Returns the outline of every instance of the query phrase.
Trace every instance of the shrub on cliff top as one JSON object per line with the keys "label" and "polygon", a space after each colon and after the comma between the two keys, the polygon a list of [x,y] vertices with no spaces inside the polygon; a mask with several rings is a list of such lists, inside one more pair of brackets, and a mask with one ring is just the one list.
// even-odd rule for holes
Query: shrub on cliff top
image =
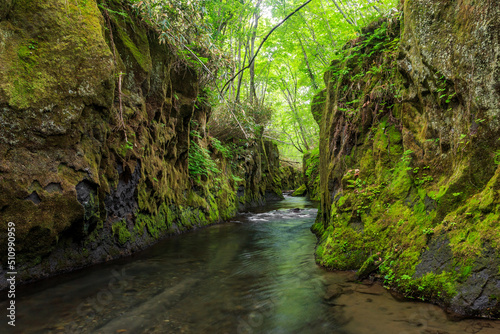
{"label": "shrub on cliff top", "polygon": [[273,110],[268,107],[255,104],[243,103],[228,103],[219,105],[214,111],[208,123],[208,127],[211,135],[223,142],[227,142],[245,140],[260,138],[263,130],[270,121]]}

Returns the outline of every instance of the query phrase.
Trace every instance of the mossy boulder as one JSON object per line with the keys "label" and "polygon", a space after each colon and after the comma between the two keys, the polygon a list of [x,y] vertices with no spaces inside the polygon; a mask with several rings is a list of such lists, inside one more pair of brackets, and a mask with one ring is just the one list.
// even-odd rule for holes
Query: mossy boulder
{"label": "mossy boulder", "polygon": [[380,260],[379,254],[374,254],[365,260],[361,267],[357,270],[356,275],[357,279],[361,279],[360,280],[368,278],[369,275],[379,269],[381,258]]}
{"label": "mossy boulder", "polygon": [[305,196],[306,192],[307,192],[307,188],[305,184],[302,184],[300,187],[295,190],[292,194],[292,196],[300,197],[301,196]]}

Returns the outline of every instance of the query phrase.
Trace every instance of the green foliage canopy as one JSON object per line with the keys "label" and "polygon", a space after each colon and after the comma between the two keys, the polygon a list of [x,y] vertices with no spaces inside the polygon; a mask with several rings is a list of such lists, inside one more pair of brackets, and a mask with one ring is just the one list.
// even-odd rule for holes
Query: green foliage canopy
{"label": "green foliage canopy", "polygon": [[[280,144],[282,152],[291,159],[299,160],[302,153],[317,146],[318,126],[310,112],[312,97],[325,87],[321,76],[329,67],[332,59],[342,54],[342,49],[346,42],[357,38],[362,27],[381,16],[396,11],[398,0],[314,0],[291,17],[267,39],[254,63],[249,62],[254,56],[261,40],[284,18],[307,1],[299,0],[129,0],[147,24],[159,31],[161,41],[168,44],[183,60],[198,69],[209,94],[216,103],[210,125],[222,140],[250,139],[257,134],[274,139]],[[219,89],[244,67],[250,67],[229,83],[229,90],[223,94]]]}

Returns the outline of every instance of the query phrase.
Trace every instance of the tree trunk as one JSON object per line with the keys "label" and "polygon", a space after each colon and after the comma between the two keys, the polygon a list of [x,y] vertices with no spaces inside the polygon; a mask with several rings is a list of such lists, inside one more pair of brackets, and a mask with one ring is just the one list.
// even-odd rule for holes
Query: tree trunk
{"label": "tree trunk", "polygon": [[331,0],[337,8],[339,11],[341,13],[348,23],[354,26],[356,26],[356,24],[349,18],[348,17],[337,3],[335,0]]}
{"label": "tree trunk", "polygon": [[[244,73],[244,72],[240,70],[238,71],[239,75],[236,96],[234,101],[238,103],[240,99],[240,95],[241,91],[242,81]],[[247,56],[247,52],[245,51],[243,62],[241,62],[241,40],[239,43],[239,52],[238,57],[239,55],[238,64],[238,65],[239,70],[244,63],[245,63]]]}
{"label": "tree trunk", "polygon": [[304,57],[305,62],[307,67],[308,73],[311,80],[311,83],[315,91],[316,90],[318,89],[318,86],[315,80],[315,77],[313,72],[310,66],[308,59],[307,54],[302,41],[299,34],[296,33],[296,36],[300,44]]}
{"label": "tree trunk", "polygon": [[302,125],[302,122],[300,118],[296,109],[292,94],[291,93],[282,77],[281,81],[283,86],[282,92],[285,96],[288,104],[294,116],[295,120],[298,125],[300,131],[298,131],[302,140],[305,150],[310,150],[309,145],[306,137],[306,133]]}
{"label": "tree trunk", "polygon": [[[260,5],[262,0],[259,0],[255,8],[255,11],[253,17],[253,29],[250,42],[250,52],[249,59],[253,59],[255,52],[255,40],[257,35],[258,23],[260,16]],[[255,77],[255,62],[251,62],[249,70],[250,80],[250,93],[249,100],[250,104],[254,104],[254,97],[256,100]]]}

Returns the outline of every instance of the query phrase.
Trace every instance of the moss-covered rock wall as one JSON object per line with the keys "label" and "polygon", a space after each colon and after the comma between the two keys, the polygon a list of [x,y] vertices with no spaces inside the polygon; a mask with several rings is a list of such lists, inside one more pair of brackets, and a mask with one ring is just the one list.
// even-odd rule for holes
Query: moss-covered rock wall
{"label": "moss-covered rock wall", "polygon": [[303,157],[303,167],[304,171],[303,178],[303,182],[306,196],[311,200],[316,201],[320,201],[320,177],[319,173],[320,153],[319,147],[305,153]]}
{"label": "moss-covered rock wall", "polygon": [[[0,190],[0,261],[5,264],[7,222],[15,222],[18,279],[22,281],[34,280],[61,272],[127,255],[144,248],[163,237],[230,218],[240,208],[261,203],[268,197],[281,198],[279,155],[276,145],[263,141],[235,155],[225,156],[213,146],[207,134],[206,124],[211,108],[205,104],[196,72],[174,56],[168,46],[159,44],[157,35],[138,20],[124,1],[108,1],[99,8],[95,0],[60,1],[15,0],[2,2],[0,13]],[[1,268],[0,288],[6,287],[5,268]],[[189,154],[204,158],[199,162]],[[214,171],[206,171],[209,161]]]}
{"label": "moss-covered rock wall", "polygon": [[316,254],[318,263],[334,269],[357,269],[360,279],[374,273],[382,278],[386,285],[397,289],[409,297],[435,302],[461,314],[491,317],[500,317],[500,166],[500,42],[500,6],[494,1],[455,0],[446,2],[433,0],[406,0],[401,20],[391,19],[378,22],[364,29],[362,37],[347,46],[325,75],[327,89],[316,98],[324,100],[317,117],[320,122],[320,188],[321,206],[317,221],[313,228],[319,238]]}
{"label": "moss-covered rock wall", "polygon": [[298,169],[297,164],[293,163],[286,163],[281,165],[280,170],[280,174],[281,184],[283,191],[291,192],[301,186],[303,181],[303,174],[302,170]]}

